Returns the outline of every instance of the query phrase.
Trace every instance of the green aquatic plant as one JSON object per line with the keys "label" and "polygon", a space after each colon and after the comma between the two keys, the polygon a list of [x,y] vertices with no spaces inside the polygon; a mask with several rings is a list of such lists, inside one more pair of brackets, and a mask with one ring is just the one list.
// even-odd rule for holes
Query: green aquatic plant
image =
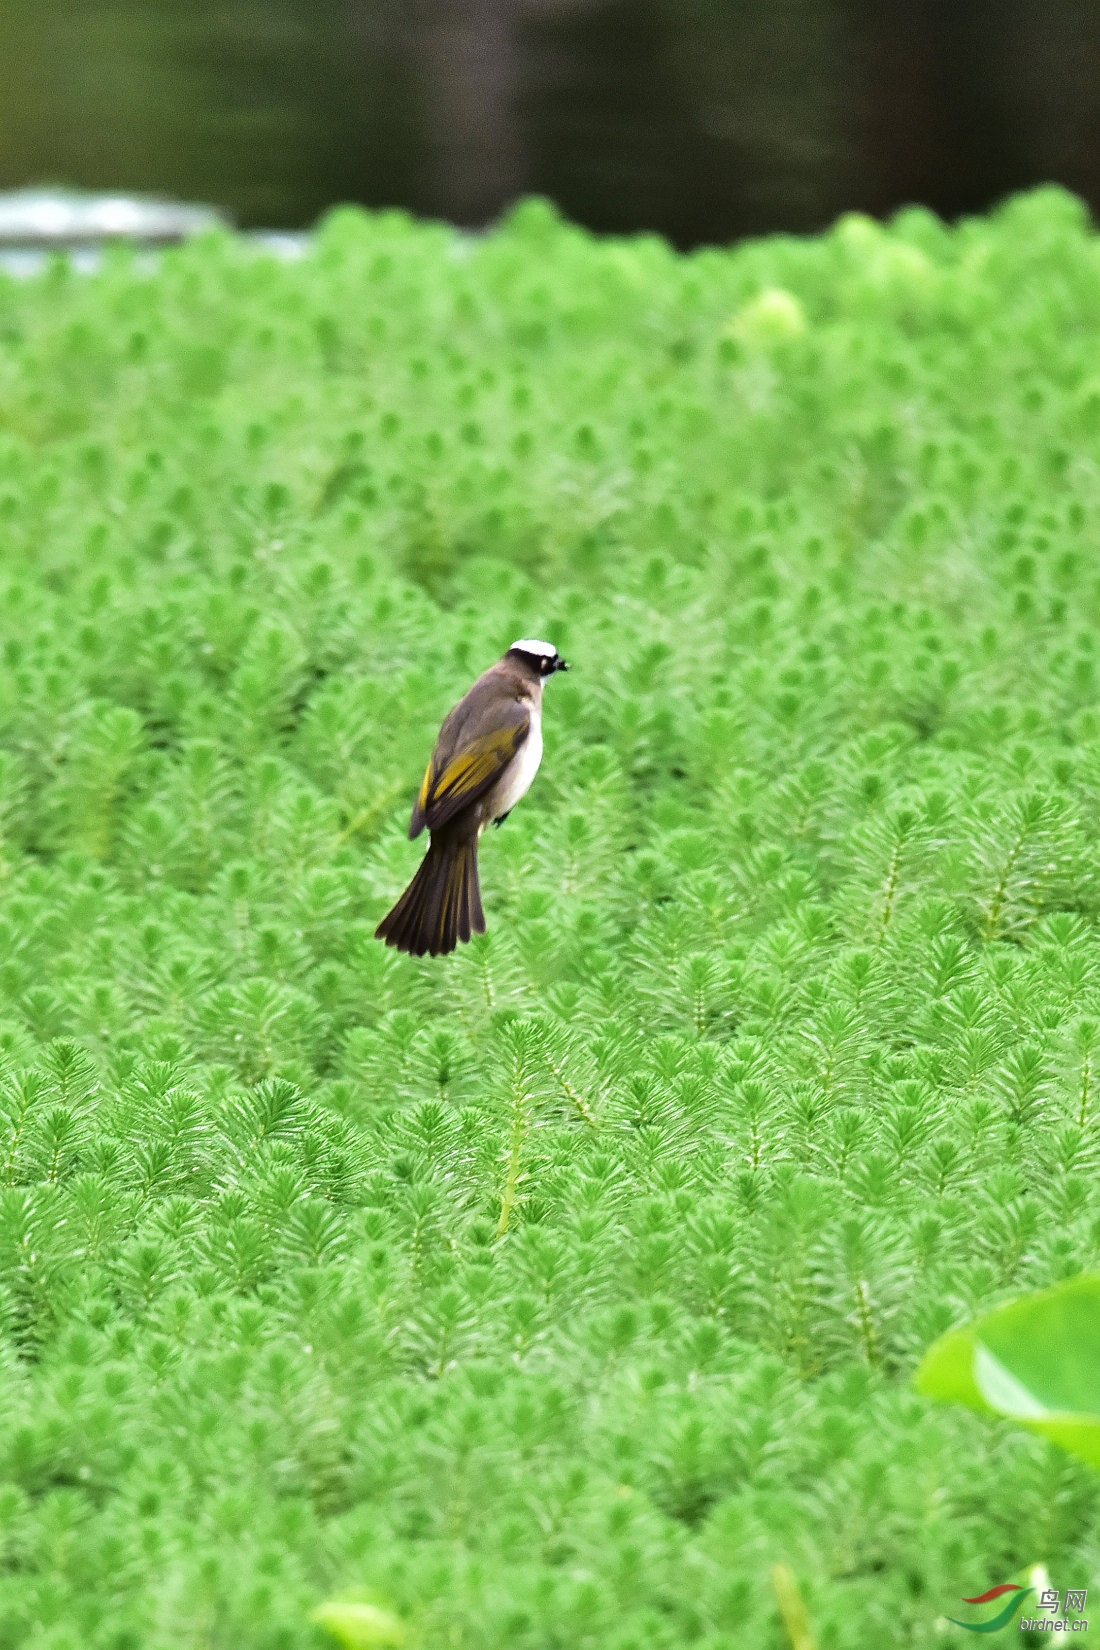
{"label": "green aquatic plant", "polygon": [[[959,1600],[1043,1560],[1056,1586],[1085,1586],[1100,1530],[1095,1476],[1035,1436],[914,1394],[912,1370],[951,1326],[1099,1264],[1100,579],[1100,246],[1073,198],[1043,189],[950,229],[925,212],[680,257],[657,239],[595,240],[532,200],[480,239],[392,214],[333,213],[297,263],[220,234],[142,262],[115,252],[90,276],[58,260],[32,280],[0,280],[0,1650],[285,1650],[383,1631],[423,1650],[779,1646],[794,1632],[827,1650],[924,1643]],[[443,712],[516,635],[547,635],[575,665],[547,708],[545,761],[529,800],[483,850],[487,933],[442,963],[387,953],[372,931],[416,866],[407,813]]]}

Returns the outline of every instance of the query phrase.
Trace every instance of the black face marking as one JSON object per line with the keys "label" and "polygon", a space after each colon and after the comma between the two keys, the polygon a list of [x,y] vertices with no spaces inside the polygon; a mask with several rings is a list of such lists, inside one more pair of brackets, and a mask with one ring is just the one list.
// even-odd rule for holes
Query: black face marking
{"label": "black face marking", "polygon": [[535,670],[542,677],[546,677],[560,670],[566,670],[570,668],[565,660],[556,652],[552,655],[530,653],[522,649],[512,648],[508,652],[522,659]]}

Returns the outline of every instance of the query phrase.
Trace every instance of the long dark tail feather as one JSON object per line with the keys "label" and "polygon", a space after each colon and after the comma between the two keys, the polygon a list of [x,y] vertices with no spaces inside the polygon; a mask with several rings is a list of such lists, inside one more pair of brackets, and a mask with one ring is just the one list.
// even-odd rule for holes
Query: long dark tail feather
{"label": "long dark tail feather", "polygon": [[431,842],[421,866],[405,892],[376,929],[376,935],[388,945],[415,956],[444,954],[454,951],[459,940],[468,941],[473,933],[484,933],[485,925],[478,878],[477,844],[476,840]]}

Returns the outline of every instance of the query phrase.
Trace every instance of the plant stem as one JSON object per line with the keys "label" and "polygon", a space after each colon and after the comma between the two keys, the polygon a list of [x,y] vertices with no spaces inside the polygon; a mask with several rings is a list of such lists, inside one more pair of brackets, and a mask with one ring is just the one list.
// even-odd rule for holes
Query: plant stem
{"label": "plant stem", "polygon": [[794,1573],[788,1565],[776,1562],[771,1569],[771,1580],[776,1596],[782,1622],[793,1650],[816,1650],[816,1645],[810,1626],[807,1610]]}

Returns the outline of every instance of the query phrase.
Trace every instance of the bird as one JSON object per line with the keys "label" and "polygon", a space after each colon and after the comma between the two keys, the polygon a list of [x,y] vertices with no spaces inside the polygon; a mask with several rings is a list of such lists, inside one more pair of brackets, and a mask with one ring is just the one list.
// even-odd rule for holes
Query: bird
{"label": "bird", "polygon": [[540,766],[543,750],[541,718],[544,682],[552,675],[570,668],[552,643],[525,637],[511,644],[501,659],[482,674],[444,720],[413,809],[408,835],[414,841],[426,825],[431,835],[428,850],[412,882],[376,929],[376,938],[412,956],[448,954],[485,928],[478,873],[478,840],[489,823],[501,824],[529,788]]}

